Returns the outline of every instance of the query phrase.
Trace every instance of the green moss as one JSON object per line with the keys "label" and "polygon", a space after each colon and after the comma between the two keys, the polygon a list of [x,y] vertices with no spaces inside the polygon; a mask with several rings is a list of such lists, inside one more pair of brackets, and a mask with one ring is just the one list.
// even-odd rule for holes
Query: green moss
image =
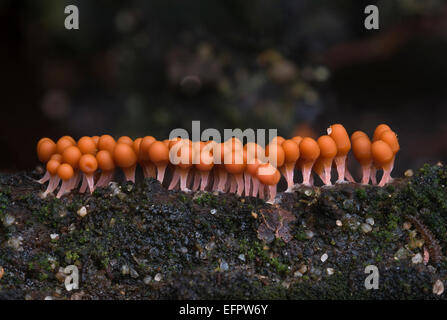
{"label": "green moss", "polygon": [[187,199],[186,195],[182,194],[179,194],[178,197],[179,200],[184,203],[188,203],[188,197]]}
{"label": "green moss", "polygon": [[44,281],[45,280],[49,277],[47,273],[43,272],[39,274],[39,279],[40,281]]}
{"label": "green moss", "polygon": [[[280,259],[275,257],[270,257],[268,250],[265,250],[263,243],[259,241],[249,242],[246,240],[241,240],[239,245],[240,249],[240,252],[244,254],[249,260],[253,261],[258,258],[264,265],[269,264],[279,273],[284,273],[289,272],[288,265],[280,261]],[[274,246],[283,246],[278,242],[284,242],[280,240],[281,241],[274,241],[278,244],[273,243]]]}
{"label": "green moss", "polygon": [[306,236],[306,235],[304,231],[300,231],[296,233],[295,234],[294,238],[300,241],[303,241],[307,239]]}
{"label": "green moss", "polygon": [[392,232],[386,230],[383,230],[379,231],[372,231],[371,234],[380,242],[390,243],[394,241],[395,241],[396,237]]}
{"label": "green moss", "polygon": [[74,252],[70,250],[65,253],[65,258],[67,262],[68,263],[72,263],[79,259],[80,256],[79,255],[77,252]]}
{"label": "green moss", "polygon": [[218,202],[216,196],[215,196],[211,193],[207,192],[203,192],[198,196],[194,197],[193,200],[196,204],[202,205],[213,206],[217,206]]}
{"label": "green moss", "polygon": [[284,273],[288,271],[288,266],[282,263],[276,258],[271,258],[270,260],[270,264],[275,268],[277,272],[282,273]]}
{"label": "green moss", "polygon": [[392,214],[394,213],[389,213],[388,215],[388,219],[387,228],[390,232],[391,231],[395,230],[398,226],[399,222],[400,224],[401,219],[399,216]]}
{"label": "green moss", "polygon": [[358,188],[356,191],[356,192],[358,199],[363,200],[367,199],[367,194],[365,189],[363,188]]}
{"label": "green moss", "polygon": [[109,264],[109,258],[107,257],[101,260],[101,262],[102,266],[106,269],[108,268]]}

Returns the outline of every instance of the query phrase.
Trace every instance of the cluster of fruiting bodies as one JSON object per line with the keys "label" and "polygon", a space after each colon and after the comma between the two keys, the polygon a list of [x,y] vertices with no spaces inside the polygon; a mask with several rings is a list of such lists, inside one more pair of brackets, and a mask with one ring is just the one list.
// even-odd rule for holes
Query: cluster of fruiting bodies
{"label": "cluster of fruiting bodies", "polygon": [[395,156],[399,149],[398,137],[385,123],[378,126],[371,141],[367,134],[361,131],[355,131],[350,138],[343,125],[335,124],[328,128],[327,133],[316,140],[312,138],[296,136],[290,139],[277,136],[264,148],[254,142],[243,143],[234,137],[222,143],[211,141],[204,142],[178,138],[159,141],[150,136],[133,140],[127,136],[123,136],[116,140],[110,135],[83,137],[76,142],[72,137],[64,136],[56,142],[48,138],[41,139],[36,146],[39,160],[46,164],[46,173],[38,182],[42,184],[48,182],[44,195],[55,192],[59,185],[58,198],[80,186],[79,192],[93,191],[98,187],[106,187],[112,180],[118,167],[122,170],[127,181],[135,182],[136,165],[141,165],[145,177],[156,178],[163,184],[167,170],[172,172],[170,181],[165,182],[170,190],[178,188],[183,191],[206,190],[235,193],[241,195],[257,197],[273,202],[281,175],[285,177],[288,187],[286,191],[290,193],[295,185],[294,178],[295,169],[301,171],[303,179],[302,185],[309,186],[313,185],[312,171],[318,175],[326,186],[331,186],[331,171],[334,164],[338,175],[337,183],[355,182],[347,168],[347,156],[351,148],[363,171],[362,184],[368,184],[370,180],[376,185],[376,170],[384,170],[379,186],[383,186],[390,181],[390,174],[393,168]]}

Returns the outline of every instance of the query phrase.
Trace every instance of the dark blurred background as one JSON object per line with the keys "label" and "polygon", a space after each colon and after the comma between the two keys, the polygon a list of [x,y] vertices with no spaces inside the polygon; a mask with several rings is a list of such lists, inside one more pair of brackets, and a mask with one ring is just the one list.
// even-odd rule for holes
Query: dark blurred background
{"label": "dark blurred background", "polygon": [[[4,1],[0,2],[1,67],[0,168],[2,172],[33,168],[37,163],[35,147],[39,138],[46,136],[56,139],[63,135],[71,135],[76,139],[84,135],[128,135],[134,138],[148,134],[164,140],[173,128],[182,127],[190,130],[192,120],[200,120],[202,128],[277,128],[280,135],[290,137],[295,134],[321,135],[331,123],[342,122],[350,132],[361,129],[372,135],[375,126],[385,121],[399,134],[401,151],[397,158],[396,175],[425,163],[445,160],[447,153],[447,87],[447,2],[439,0],[384,0],[380,1],[310,0],[208,0],[204,1],[132,0],[125,1],[97,0],[22,0]],[[365,8],[369,4],[378,5],[380,12],[380,31],[369,31],[364,28]],[[80,13],[80,30],[66,30],[64,8],[70,4],[78,5]]]}

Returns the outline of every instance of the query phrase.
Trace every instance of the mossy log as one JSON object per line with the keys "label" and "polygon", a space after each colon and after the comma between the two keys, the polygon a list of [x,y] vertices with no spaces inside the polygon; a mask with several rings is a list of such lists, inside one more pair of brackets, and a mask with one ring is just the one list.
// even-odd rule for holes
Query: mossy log
{"label": "mossy log", "polygon": [[[447,243],[447,170],[441,165],[425,165],[411,177],[399,178],[384,187],[345,184],[327,188],[301,188],[292,193],[280,193],[278,203],[272,206],[259,199],[228,194],[188,193],[166,190],[155,179],[146,179],[134,185],[121,183],[98,189],[92,195],[75,192],[59,199],[53,197],[41,198],[42,186],[32,180],[38,177],[36,172],[0,175],[0,270],[4,270],[0,280],[0,299],[43,299],[48,296],[58,299],[328,299],[444,299],[446,294],[433,294],[433,286],[439,280],[444,283],[447,276],[447,266],[444,254]],[[79,268],[79,289],[67,291],[60,271],[70,264]],[[364,272],[367,265],[376,265],[379,272],[378,289],[365,289],[365,279],[370,274]]]}

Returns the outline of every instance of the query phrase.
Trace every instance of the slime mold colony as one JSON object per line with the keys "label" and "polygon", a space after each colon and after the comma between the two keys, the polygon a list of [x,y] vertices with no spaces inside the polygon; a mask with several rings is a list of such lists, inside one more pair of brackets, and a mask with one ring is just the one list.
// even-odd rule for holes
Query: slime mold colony
{"label": "slime mold colony", "polygon": [[367,134],[361,131],[354,132],[350,138],[345,128],[340,124],[334,124],[327,129],[327,133],[316,140],[309,137],[296,136],[290,139],[277,136],[265,148],[253,142],[243,143],[235,137],[222,143],[211,141],[204,141],[193,142],[188,139],[177,139],[158,141],[151,135],[133,140],[127,136],[123,136],[116,140],[110,135],[83,137],[76,142],[72,137],[66,136],[62,137],[56,142],[48,138],[42,138],[37,145],[37,154],[40,161],[46,164],[46,173],[38,182],[42,184],[49,182],[43,196],[55,192],[58,187],[57,198],[75,189],[80,184],[79,192],[93,191],[98,187],[105,187],[112,181],[115,172],[119,167],[123,172],[127,181],[135,182],[136,165],[141,165],[145,177],[152,177],[163,183],[167,168],[173,172],[168,188],[170,191],[178,187],[183,191],[205,190],[235,193],[239,195],[258,197],[273,203],[277,190],[277,186],[282,173],[287,182],[287,192],[292,192],[294,185],[294,169],[300,170],[303,178],[302,185],[309,186],[313,185],[312,171],[318,175],[326,186],[331,186],[331,171],[334,163],[338,176],[337,183],[355,182],[347,167],[347,156],[351,148],[355,158],[362,167],[362,184],[377,183],[376,174],[379,169],[384,171],[378,186],[383,186],[390,181],[396,154],[400,148],[396,135],[387,124],[377,125],[371,142]]}

